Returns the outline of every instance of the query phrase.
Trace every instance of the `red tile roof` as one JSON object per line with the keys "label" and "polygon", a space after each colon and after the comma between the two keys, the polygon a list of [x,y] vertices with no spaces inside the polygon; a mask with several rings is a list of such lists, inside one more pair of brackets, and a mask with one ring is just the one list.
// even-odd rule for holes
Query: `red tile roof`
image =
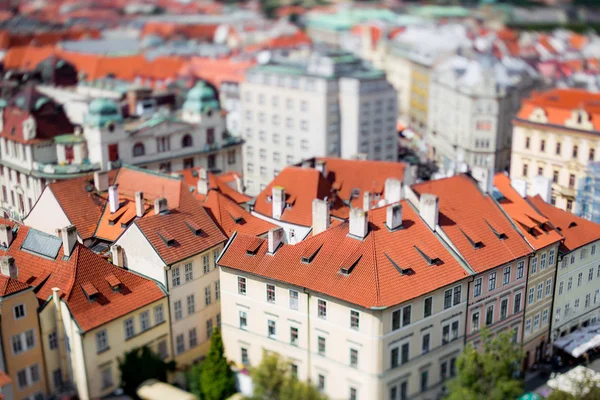
{"label": "red tile roof", "polygon": [[[418,196],[428,193],[438,196],[439,200],[439,225],[472,268],[478,273],[483,272],[529,254],[533,251],[507,218],[491,196],[483,194],[476,183],[469,175],[459,175],[452,177],[423,183],[411,186]],[[497,234],[505,234],[506,238],[499,238]],[[481,242],[481,246],[474,246],[477,242]]]}
{"label": "red tile roof", "polygon": [[[216,175],[211,172],[207,172],[209,183],[209,190],[216,190],[239,204],[246,203],[252,199],[251,197],[239,192],[229,185],[229,182],[233,182],[234,187],[236,184],[236,177],[241,180],[241,176],[235,172],[228,172],[224,174]],[[197,192],[197,185],[199,180],[201,167],[177,171],[177,173],[181,176],[185,184],[189,187],[194,189],[194,193],[197,199],[201,201],[205,200],[206,196]]]}
{"label": "red tile roof", "polygon": [[12,380],[9,375],[5,372],[1,370],[0,371],[0,388],[3,387],[8,386],[6,385],[12,384]]}
{"label": "red tile roof", "polygon": [[[82,331],[88,331],[161,299],[167,296],[155,282],[113,265],[77,242],[69,259],[64,259],[62,245],[55,259],[39,256],[21,249],[22,244],[28,234],[37,231],[25,226],[20,226],[12,243],[7,251],[0,251],[0,256],[8,255],[13,257],[19,273],[18,280],[35,286],[38,299],[42,305],[52,296],[52,288],[59,287],[61,299],[67,303],[69,309]],[[106,278],[113,275],[123,283],[120,291],[113,291]],[[83,289],[92,287],[97,291],[96,300],[89,301]]]}
{"label": "red tile roof", "polygon": [[501,173],[497,173],[494,178],[494,187],[504,196],[498,202],[523,234],[528,242],[535,250],[539,250],[550,245],[558,242],[563,239],[560,233],[553,228],[547,217],[538,212],[527,200],[520,196],[516,190],[511,185],[509,177]]}
{"label": "red tile roof", "polygon": [[246,70],[255,65],[257,63],[253,60],[235,60],[228,58],[209,58],[193,57],[185,64],[181,68],[178,74],[183,77],[192,76],[207,81],[216,87],[219,88],[223,82],[228,82],[241,83],[245,78]]}
{"label": "red tile roof", "polygon": [[[430,230],[407,202],[403,201],[403,229],[391,231],[385,226],[386,208],[380,208],[369,212],[370,231],[362,241],[348,236],[348,223],[344,222],[294,245],[283,244],[274,255],[267,255],[267,240],[239,234],[234,237],[219,261],[220,265],[304,288],[365,307],[391,307],[465,278],[469,274]],[[440,262],[436,265],[430,265],[416,248],[431,258],[439,258]],[[341,267],[353,263],[350,273],[345,275],[340,272]],[[302,261],[302,257],[310,252],[314,257],[307,263]],[[256,255],[249,255],[246,250],[257,245]],[[406,272],[402,275],[400,268]]]}
{"label": "red tile roof", "polygon": [[[15,279],[13,279],[4,275],[0,275],[0,297],[4,297],[24,290],[28,289],[30,286]],[[2,386],[0,383],[0,387]]]}

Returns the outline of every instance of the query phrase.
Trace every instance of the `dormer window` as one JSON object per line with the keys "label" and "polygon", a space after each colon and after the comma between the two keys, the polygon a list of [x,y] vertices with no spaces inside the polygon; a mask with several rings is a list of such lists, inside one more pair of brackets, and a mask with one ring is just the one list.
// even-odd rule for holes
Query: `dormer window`
{"label": "dormer window", "polygon": [[175,245],[175,240],[174,236],[164,229],[162,229],[158,231],[159,238],[160,237],[161,238],[167,247],[171,247]]}
{"label": "dormer window", "polygon": [[88,301],[96,301],[98,297],[99,293],[92,283],[88,282],[86,282],[81,286]]}
{"label": "dormer window", "polygon": [[114,274],[110,273],[111,274],[107,275],[105,279],[113,291],[116,292],[120,291],[122,287],[122,283]]}

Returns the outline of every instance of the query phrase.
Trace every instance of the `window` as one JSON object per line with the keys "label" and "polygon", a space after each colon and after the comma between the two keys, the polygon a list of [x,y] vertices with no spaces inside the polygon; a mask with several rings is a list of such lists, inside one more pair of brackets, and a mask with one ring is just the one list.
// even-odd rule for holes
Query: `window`
{"label": "window", "polygon": [[575,312],[578,312],[580,301],[580,300],[581,299],[577,298],[574,303]]}
{"label": "window", "polygon": [[588,275],[588,282],[592,280],[593,278],[594,272],[594,268],[590,268]]}
{"label": "window", "polygon": [[56,332],[51,332],[48,336],[49,347],[51,351],[52,350],[56,349],[58,347],[57,334]]}
{"label": "window", "polygon": [[298,341],[298,328],[294,327],[290,327],[290,343],[293,345],[297,345]]}
{"label": "window", "polygon": [[294,310],[298,310],[298,292],[294,290],[289,290],[289,305],[290,309]]}
{"label": "window", "polygon": [[480,328],[480,318],[479,311],[477,311],[472,313],[471,328],[471,332],[474,332],[479,330]]}
{"label": "window", "polygon": [[267,301],[271,303],[275,303],[275,286],[271,284],[268,284],[266,285]]}
{"label": "window", "polygon": [[213,331],[213,322],[212,317],[210,320],[209,318],[206,322],[207,338],[211,338]]}
{"label": "window", "polygon": [[543,292],[543,283],[539,283],[537,287],[537,298],[538,300],[542,298]]}
{"label": "window", "polygon": [[391,363],[391,368],[395,368],[399,365],[398,363],[399,349],[396,347],[391,349],[390,359]]}
{"label": "window", "polygon": [[350,323],[351,321],[350,325],[352,329],[358,330],[359,328],[359,312],[354,310],[351,310],[350,313],[350,318],[351,316]]}
{"label": "window", "polygon": [[181,335],[177,335],[176,340],[176,350],[177,354],[180,354],[184,352],[185,350],[185,342],[184,344],[185,339],[183,334],[179,334]]}
{"label": "window", "polygon": [[539,329],[540,321],[540,315],[539,313],[535,315],[534,320],[534,330],[535,330]]}
{"label": "window", "polygon": [[450,325],[446,325],[442,327],[442,345],[446,344],[447,343],[450,341]]}
{"label": "window", "polygon": [[218,281],[215,281],[215,300],[219,300],[220,298],[220,280],[216,280]]}
{"label": "window", "polygon": [[211,286],[210,285],[205,287],[205,305],[207,306],[211,304],[212,302],[211,290]]}
{"label": "window", "polygon": [[25,306],[24,304],[20,304],[14,307],[14,318],[17,320],[22,318],[25,317]]}
{"label": "window", "polygon": [[516,313],[520,312],[521,310],[521,299],[522,295],[519,291],[519,293],[516,293],[514,297],[514,301],[513,312]]}
{"label": "window", "polygon": [[246,278],[242,277],[238,277],[238,294],[245,295],[246,295]]}
{"label": "window", "polygon": [[583,274],[581,271],[578,275],[578,279],[577,284],[578,287],[581,286],[582,282],[582,278]]}
{"label": "window", "polygon": [[444,292],[444,309],[447,309],[451,307],[452,305],[452,289],[449,289]]}
{"label": "window", "polygon": [[572,285],[573,277],[569,277],[568,279],[567,286],[567,291],[570,291],[572,287]]}
{"label": "window", "polygon": [[540,152],[543,152],[541,153],[545,152],[545,140],[541,140],[540,143]]}
{"label": "window", "polygon": [[174,267],[172,271],[172,286],[175,287],[179,286],[180,284],[180,267]]}
{"label": "window", "polygon": [[495,271],[489,274],[488,283],[488,291],[491,291],[495,289],[496,287],[496,273]]}
{"label": "window", "polygon": [[140,314],[140,320],[141,330],[144,331],[148,330],[150,327],[150,316],[149,311],[145,311],[141,313]]}
{"label": "window", "polygon": [[553,177],[552,179],[553,183],[558,183],[559,176],[559,172],[558,170],[554,170],[553,173]]}
{"label": "window", "polygon": [[163,322],[164,321],[163,306],[161,305],[159,305],[154,308],[154,314],[155,324],[158,324]]}
{"label": "window", "polygon": [[564,283],[562,280],[559,284],[559,293],[557,294],[562,295],[563,291]]}
{"label": "window", "polygon": [[134,322],[133,318],[128,318],[128,319],[124,321],[125,329],[125,333],[126,339],[130,339],[131,338],[135,335],[135,331]]}
{"label": "window", "polygon": [[245,311],[239,311],[239,325],[240,329],[245,330],[247,329],[247,312]]}
{"label": "window", "polygon": [[572,154],[572,158],[577,158],[578,156],[578,146],[576,145],[573,146]]}
{"label": "window", "polygon": [[357,392],[356,388],[350,387],[350,394],[349,399],[352,400],[357,400]]}
{"label": "window", "polygon": [[161,359],[165,359],[168,355],[168,350],[167,341],[165,340],[161,340],[158,344],[158,354]]}
{"label": "window", "polygon": [[139,143],[138,141],[133,147],[133,157],[137,157],[145,155],[145,148],[143,143]]}
{"label": "window", "polygon": [[447,369],[448,367],[446,362],[445,361],[440,364],[440,379],[441,381],[445,381],[447,377],[448,372]]}
{"label": "window", "polygon": [[110,366],[105,368],[101,371],[101,374],[102,388],[105,389],[110,387],[113,386],[112,371]]}
{"label": "window", "polygon": [[527,177],[528,173],[528,164],[523,164],[522,171],[522,175],[525,177]]}
{"label": "window", "polygon": [[562,154],[561,153],[561,144],[562,143],[558,142],[556,144],[555,154],[558,155]]}
{"label": "window", "polygon": [[193,280],[193,267],[191,261],[190,263],[186,263],[184,267],[185,275],[185,281],[188,282],[192,280]]}
{"label": "window", "polygon": [[197,333],[196,328],[193,328],[189,330],[188,334],[189,348],[192,348],[197,346]]}
{"label": "window", "polygon": [[546,268],[546,262],[547,254],[545,253],[541,255],[540,264],[540,270],[542,270]]}
{"label": "window", "polygon": [[165,152],[170,150],[170,144],[169,137],[159,137],[156,139],[157,143],[157,152]]}
{"label": "window", "polygon": [[187,301],[187,309],[188,315],[191,315],[195,313],[195,298],[194,294],[190,294],[192,295],[188,295],[186,299]]}
{"label": "window", "polygon": [[531,333],[531,318],[530,318],[526,320],[525,329],[525,331],[529,333],[530,331]]}
{"label": "window", "polygon": [[424,299],[424,318],[428,317],[432,315],[432,305],[433,297],[429,297]]}
{"label": "window", "polygon": [[530,147],[530,139],[531,138],[527,137],[525,139],[525,149],[529,149]]}
{"label": "window", "polygon": [[474,297],[477,297],[481,295],[481,290],[482,278],[478,278],[475,280],[474,291]]}
{"label": "window", "polygon": [[531,273],[533,274],[537,273],[537,257],[534,257],[531,261]]}
{"label": "window", "polygon": [[548,266],[550,267],[554,265],[554,261],[555,251],[553,250],[552,249],[549,253],[548,262]]}
{"label": "window", "polygon": [[574,188],[575,184],[575,176],[574,174],[570,174],[569,177],[569,188]]}
{"label": "window", "polygon": [[591,148],[589,151],[589,155],[588,160],[590,161],[594,161],[595,157],[595,149]]}
{"label": "window", "polygon": [[203,273],[206,274],[210,272],[210,264],[209,255],[207,254],[203,256]]}
{"label": "window", "polygon": [[546,325],[548,322],[548,313],[549,313],[548,309],[547,309],[543,311],[542,316],[542,325]]}
{"label": "window", "polygon": [[108,343],[107,333],[105,329],[96,333],[96,341],[97,353],[101,353],[109,348]]}
{"label": "window", "polygon": [[501,300],[501,303],[500,318],[502,320],[506,318],[507,318],[508,308],[508,298],[506,298]]}
{"label": "window", "polygon": [[567,211],[571,211],[572,210],[573,202],[570,198],[569,200],[568,198],[566,207]]}
{"label": "window", "polygon": [[325,355],[326,349],[326,339],[323,337],[319,336],[318,339],[318,354],[323,355]]}
{"label": "window", "polygon": [[409,343],[404,343],[401,348],[401,363],[404,364],[408,362],[409,360]]}
{"label": "window", "polygon": [[326,319],[327,315],[327,306],[326,301],[318,299],[318,317],[324,319]]}
{"label": "window", "polygon": [[319,374],[318,377],[318,388],[320,391],[324,391],[325,389],[325,376],[321,374]]}
{"label": "window", "polygon": [[548,279],[546,282],[546,286],[545,293],[546,296],[550,296],[551,295],[552,285],[552,279]]}
{"label": "window", "polygon": [[519,279],[523,277],[524,271],[524,261],[520,261],[518,264],[517,269],[517,279]]}
{"label": "window", "polygon": [[356,368],[358,364],[358,350],[354,349],[350,349],[350,366]]}
{"label": "window", "polygon": [[596,245],[594,245],[596,244],[592,245],[591,250],[591,255],[595,255],[596,251]]}
{"label": "window", "polygon": [[461,286],[457,286],[453,288],[454,298],[453,302],[454,301],[453,305],[455,306],[459,304],[460,304],[461,298]]}
{"label": "window", "polygon": [[427,390],[428,384],[428,370],[425,370],[421,372],[421,379],[420,386],[421,392],[425,392]]}
{"label": "window", "polygon": [[174,310],[175,320],[177,321],[182,319],[182,305],[181,300],[179,300],[174,302]]}
{"label": "window", "polygon": [[489,305],[486,310],[486,325],[490,325],[493,323],[494,315],[494,307],[493,305]]}
{"label": "window", "polygon": [[246,348],[241,348],[241,358],[242,364],[247,365],[249,365],[249,361],[248,352]]}
{"label": "window", "polygon": [[509,266],[507,267],[505,267],[503,273],[503,285],[505,285],[509,283],[510,281],[510,277],[511,267]]}
{"label": "window", "polygon": [[431,334],[427,333],[423,335],[422,340],[422,354],[429,352],[430,348],[430,335]]}
{"label": "window", "polygon": [[268,337],[271,338],[275,338],[276,336],[276,322],[272,320],[268,320]]}
{"label": "window", "polygon": [[301,142],[301,149],[304,150],[308,150],[309,148],[309,141],[305,139],[304,138]]}

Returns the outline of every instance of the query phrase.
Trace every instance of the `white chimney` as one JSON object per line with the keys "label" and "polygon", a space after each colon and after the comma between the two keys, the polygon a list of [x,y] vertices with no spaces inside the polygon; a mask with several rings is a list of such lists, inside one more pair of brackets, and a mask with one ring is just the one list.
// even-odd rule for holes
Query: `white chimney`
{"label": "white chimney", "polygon": [[198,193],[203,195],[207,195],[209,188],[209,184],[207,179],[205,179],[199,178],[197,184],[197,191]]}
{"label": "white chimney", "polygon": [[199,175],[199,179],[208,181],[208,174],[206,169],[204,168],[200,168],[198,171]]}
{"label": "white chimney", "polygon": [[154,201],[154,211],[155,215],[157,215],[168,210],[168,206],[167,199],[165,198],[159,198]]}
{"label": "white chimney", "polygon": [[365,238],[368,232],[368,216],[367,212],[359,208],[354,208],[350,210],[349,233],[350,235],[361,239]]}
{"label": "white chimney", "polygon": [[327,201],[318,199],[314,199],[312,203],[312,234],[316,235],[324,231],[329,227],[330,221],[330,214],[329,205]]}
{"label": "white chimney", "polygon": [[394,230],[399,228],[402,224],[402,206],[399,202],[395,204],[387,205],[386,214],[386,225],[390,230]]}
{"label": "white chimney", "polygon": [[547,203],[550,203],[552,191],[552,184],[551,179],[543,176],[535,176],[532,180],[532,192],[534,196],[539,194],[542,199]]}
{"label": "white chimney", "polygon": [[366,191],[363,195],[363,209],[367,211],[370,209],[372,204],[373,198],[372,194],[370,192]]}
{"label": "white chimney", "polygon": [[272,188],[272,218],[279,220],[281,217],[285,207],[285,189],[280,186],[276,186]]}
{"label": "white chimney", "polygon": [[10,278],[14,279],[18,279],[18,270],[14,262],[14,258],[10,256],[4,256],[0,258],[0,270],[1,274]]}
{"label": "white chimney", "polygon": [[384,192],[385,200],[389,203],[387,204],[395,203],[402,200],[402,183],[398,180],[393,178],[389,178],[385,180]]}
{"label": "white chimney", "polygon": [[61,229],[61,233],[63,246],[64,256],[68,257],[71,255],[77,241],[77,231],[75,225],[70,225]]}
{"label": "white chimney", "polygon": [[110,247],[112,262],[116,267],[123,268],[124,266],[124,256],[122,247],[118,244],[114,244],[110,246]]}
{"label": "white chimney", "polygon": [[420,203],[419,207],[420,215],[429,227],[434,231],[435,231],[437,224],[438,226],[439,212],[439,200],[437,196],[432,194],[422,194],[420,197]]}
{"label": "white chimney", "polygon": [[492,194],[494,185],[494,171],[493,167],[485,168],[475,167],[473,169],[473,173],[478,181],[483,192],[487,194]]}
{"label": "white chimney", "polygon": [[274,254],[277,250],[284,240],[284,229],[280,227],[276,227],[278,228],[273,228],[269,230],[268,235],[268,254]]}
{"label": "white chimney", "polygon": [[528,186],[528,185],[527,181],[520,179],[513,179],[512,178],[511,183],[512,188],[516,190],[519,195],[524,198],[527,196]]}
{"label": "white chimney", "polygon": [[327,176],[326,163],[324,160],[317,160],[315,163],[315,168],[325,177]]}
{"label": "white chimney", "polygon": [[136,215],[137,217],[141,217],[143,216],[145,212],[144,201],[144,196],[143,192],[139,191],[135,192],[135,197]]}
{"label": "white chimney", "polygon": [[108,189],[109,205],[111,214],[112,213],[114,213],[118,211],[120,205],[118,189],[117,186],[112,185]]}
{"label": "white chimney", "polygon": [[13,234],[12,230],[10,226],[5,224],[1,224],[0,227],[0,246],[6,247],[7,248],[11,245],[13,238]]}
{"label": "white chimney", "polygon": [[105,170],[104,172],[103,172],[98,171],[94,172],[94,185],[96,190],[100,192],[102,192],[108,190],[109,183],[109,179],[108,174]]}

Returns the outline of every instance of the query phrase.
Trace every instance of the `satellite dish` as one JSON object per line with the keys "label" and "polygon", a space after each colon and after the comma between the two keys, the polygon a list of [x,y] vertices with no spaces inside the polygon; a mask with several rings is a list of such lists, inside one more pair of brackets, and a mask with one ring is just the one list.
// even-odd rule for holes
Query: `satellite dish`
{"label": "satellite dish", "polygon": [[257,56],[257,60],[259,64],[267,64],[271,59],[271,52],[269,51],[261,51]]}

